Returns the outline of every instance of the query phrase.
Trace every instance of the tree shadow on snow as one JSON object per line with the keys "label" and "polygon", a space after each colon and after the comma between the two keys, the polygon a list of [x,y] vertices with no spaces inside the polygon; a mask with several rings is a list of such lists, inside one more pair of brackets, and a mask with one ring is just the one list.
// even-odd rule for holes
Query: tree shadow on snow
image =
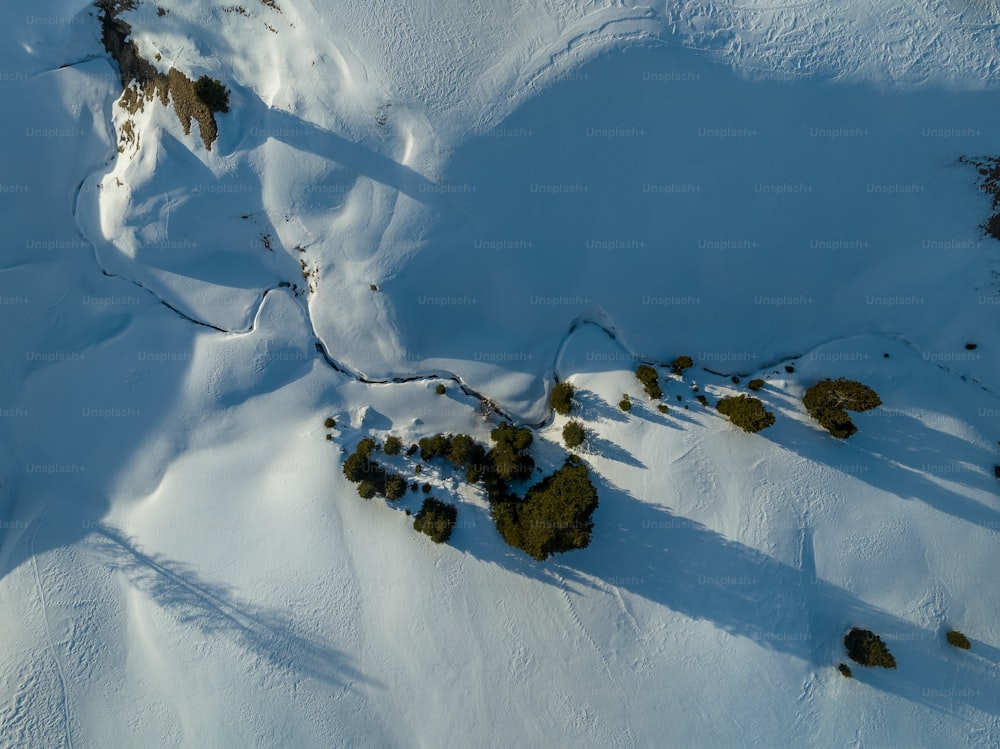
{"label": "tree shadow on snow", "polygon": [[637,468],[646,468],[647,466],[622,447],[609,440],[590,432],[582,446],[584,454],[591,454]]}
{"label": "tree shadow on snow", "polygon": [[570,417],[587,422],[609,421],[623,423],[627,422],[627,415],[618,407],[609,403],[592,391],[584,389],[577,389],[573,395],[573,408]]}
{"label": "tree shadow on snow", "polygon": [[[908,500],[918,500],[943,513],[993,531],[1000,531],[1000,501],[995,508],[962,493],[963,488],[996,495],[998,483],[989,468],[997,461],[992,453],[958,437],[939,431],[908,415],[895,415],[879,418],[863,414],[852,417],[860,431],[846,440],[835,438],[821,431],[793,422],[774,427],[760,433],[782,447],[792,450],[807,459],[848,473],[856,479],[884,492]],[[938,476],[948,484],[936,482],[929,476]]]}
{"label": "tree shadow on snow", "polygon": [[994,664],[955,657],[937,634],[863,601],[841,587],[816,577],[810,539],[803,529],[803,559],[799,567],[790,566],[752,548],[730,540],[699,523],[675,515],[660,506],[642,501],[595,475],[600,498],[591,545],[585,549],[556,556],[540,563],[507,546],[495,531],[463,535],[459,548],[515,573],[556,586],[565,584],[570,595],[607,595],[609,587],[629,592],[694,620],[705,621],[735,637],[746,638],[767,649],[796,657],[817,668],[832,668],[847,657],[842,644],[843,635],[854,625],[873,630],[884,638],[900,665],[895,671],[855,667],[855,677],[883,691],[948,714],[965,714],[968,707],[1000,717],[1000,706],[993,697]]}
{"label": "tree shadow on snow", "polygon": [[332,685],[349,687],[353,685],[382,686],[352,666],[348,656],[315,638],[300,632],[281,610],[265,608],[241,600],[227,587],[205,580],[195,571],[182,563],[152,552],[144,552],[123,532],[107,524],[100,524],[95,530],[94,543],[111,568],[122,573],[130,583],[152,600],[181,625],[195,627],[202,635],[226,637],[275,669],[308,676]]}

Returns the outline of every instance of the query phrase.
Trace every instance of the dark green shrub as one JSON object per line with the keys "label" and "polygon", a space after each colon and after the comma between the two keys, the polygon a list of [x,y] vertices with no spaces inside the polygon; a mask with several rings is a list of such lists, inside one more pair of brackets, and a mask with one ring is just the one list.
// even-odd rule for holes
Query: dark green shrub
{"label": "dark green shrub", "polygon": [[414,518],[414,529],[427,535],[436,543],[444,543],[449,539],[457,519],[457,508],[428,496],[424,501],[421,509]]}
{"label": "dark green shrub", "polygon": [[958,631],[952,630],[946,633],[947,641],[954,647],[962,649],[971,649],[971,644],[966,635]]}
{"label": "dark green shrub", "polygon": [[642,364],[637,367],[635,374],[642,384],[649,398],[656,400],[660,399],[663,393],[658,381],[658,374],[654,368],[646,364]]}
{"label": "dark green shrub", "polygon": [[874,632],[854,627],[844,638],[844,643],[850,658],[859,664],[870,667],[896,668],[896,662],[884,642]]}
{"label": "dark green shrub", "polygon": [[386,499],[391,501],[399,499],[405,495],[407,488],[407,482],[403,476],[394,473],[386,476],[384,484],[384,492]]}
{"label": "dark green shrub", "polygon": [[681,374],[686,369],[693,367],[693,361],[690,356],[682,355],[675,359],[672,364],[672,371],[676,374]]}
{"label": "dark green shrub", "polygon": [[803,403],[810,415],[834,436],[840,438],[847,438],[857,431],[846,411],[863,412],[880,406],[882,402],[877,394],[870,388],[858,382],[841,378],[836,380],[826,379],[815,384],[806,391],[803,398]]}
{"label": "dark green shrub", "polygon": [[377,491],[375,485],[368,481],[363,481],[357,485],[357,491],[360,497],[366,500],[372,499],[376,495]]}
{"label": "dark green shrub", "polygon": [[329,429],[336,428],[336,420],[332,417],[328,417],[324,422],[324,426]]}
{"label": "dark green shrub", "polygon": [[753,391],[757,391],[763,388],[766,384],[764,380],[759,378],[757,379],[752,379],[748,384],[748,388]]}
{"label": "dark green shrub", "polygon": [[384,494],[386,473],[383,467],[371,458],[371,453],[376,449],[376,444],[372,438],[364,438],[359,443],[353,453],[345,459],[342,469],[346,478],[351,481],[365,486],[362,493],[362,486],[357,487],[359,494],[367,499],[371,497],[365,495],[372,491],[371,496],[375,494]]}
{"label": "dark green shrub", "polygon": [[386,440],[383,449],[386,455],[390,455],[394,456],[400,454],[402,447],[402,442],[397,436],[389,436]]}
{"label": "dark green shrub", "polygon": [[731,377],[731,382],[734,384],[740,384],[740,379],[739,377],[735,375]]}
{"label": "dark green shrub", "polygon": [[662,404],[658,404],[657,409],[660,413],[664,414],[668,413],[669,409],[669,408],[666,404],[660,403]]}
{"label": "dark green shrub", "polygon": [[582,444],[586,437],[585,430],[581,422],[576,421],[570,421],[564,427],[562,432],[564,441],[567,448],[572,449]]}
{"label": "dark green shrub", "polygon": [[709,405],[708,402],[707,397],[701,394],[700,394],[696,396],[696,398],[699,402],[702,405],[706,407]]}
{"label": "dark green shrub", "polygon": [[429,483],[424,483],[422,486],[422,492],[426,494],[431,492],[432,490],[432,485]]}
{"label": "dark green shrub", "polygon": [[405,453],[406,457],[411,457],[416,454],[419,448],[418,444],[411,444],[407,449]]}
{"label": "dark green shrub", "polygon": [[370,437],[366,437],[359,442],[354,453],[361,455],[366,458],[370,457],[372,452],[376,451],[378,448],[376,441]]}
{"label": "dark green shrub", "polygon": [[569,415],[572,410],[572,398],[575,392],[574,386],[567,382],[556,382],[550,394],[550,407],[557,413],[561,415]]}
{"label": "dark green shrub", "polygon": [[230,92],[222,82],[203,74],[194,84],[193,89],[196,97],[212,111],[225,113],[229,111],[228,105]]}
{"label": "dark green shrub", "polygon": [[767,411],[760,400],[743,394],[738,396],[730,396],[720,399],[716,406],[718,411],[729,418],[732,423],[747,432],[754,433],[775,424],[775,415],[771,412]]}
{"label": "dark green shrub", "polygon": [[853,678],[853,673],[848,665],[841,662],[838,666],[838,670],[844,677],[849,678]]}
{"label": "dark green shrub", "polygon": [[446,386],[442,383],[441,383],[436,386],[435,391],[438,395],[444,395],[446,392]]}
{"label": "dark green shrub", "polygon": [[619,408],[624,412],[630,412],[632,405],[629,396],[625,393],[622,398],[619,402]]}
{"label": "dark green shrub", "polygon": [[794,373],[795,369],[793,365],[785,365],[785,369],[786,373]]}

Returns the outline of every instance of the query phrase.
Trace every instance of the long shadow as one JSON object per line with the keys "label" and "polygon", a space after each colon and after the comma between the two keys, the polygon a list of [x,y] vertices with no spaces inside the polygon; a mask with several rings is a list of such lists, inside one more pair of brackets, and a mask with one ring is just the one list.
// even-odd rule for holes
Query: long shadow
{"label": "long shadow", "polygon": [[442,205],[448,186],[436,184],[415,170],[371,149],[288,112],[272,108],[250,92],[243,97],[243,118],[245,122],[260,123],[247,130],[236,146],[237,150],[255,149],[271,137],[298,150],[331,160],[356,173],[393,188],[415,200],[433,207]]}
{"label": "long shadow", "polygon": [[351,665],[349,657],[325,643],[299,632],[280,610],[261,607],[239,599],[226,587],[206,580],[186,565],[158,554],[143,552],[125,532],[106,524],[100,524],[95,530],[94,542],[112,569],[122,572],[133,585],[149,597],[182,625],[196,627],[203,635],[228,637],[273,667],[307,676],[332,685],[351,687],[357,684],[380,687],[378,682],[364,675]]}
{"label": "long shadow", "polygon": [[592,433],[587,436],[584,446],[584,453],[591,453],[606,459],[614,461],[638,468],[646,468],[647,466],[622,447],[611,441]]}
{"label": "long shadow", "polygon": [[862,414],[852,417],[860,431],[845,441],[805,428],[801,424],[783,425],[760,434],[808,459],[837,468],[846,464],[856,466],[851,474],[858,480],[887,493],[904,499],[920,501],[941,512],[993,531],[1000,531],[1000,511],[944,485],[929,479],[928,475],[940,475],[948,481],[971,490],[995,494],[997,481],[987,469],[995,460],[989,452],[957,437],[929,427],[918,419],[904,414],[895,414],[890,418],[878,418]]}
{"label": "long shadow", "polygon": [[[1000,717],[1000,703],[994,697],[996,671],[992,649],[975,642],[985,659],[956,658],[938,634],[863,601],[845,589],[817,577],[811,558],[795,568],[744,545],[731,541],[699,523],[674,515],[663,507],[640,501],[595,474],[600,499],[591,546],[536,564],[518,551],[508,549],[496,533],[463,534],[460,548],[512,572],[554,585],[560,584],[554,572],[566,579],[572,595],[584,590],[601,595],[609,586],[627,591],[696,621],[706,621],[734,636],[751,640],[761,647],[801,659],[816,668],[831,668],[846,658],[841,638],[854,625],[879,632],[896,657],[899,667],[892,671],[855,667],[855,677],[883,691],[948,714],[964,714],[967,707]],[[811,546],[804,537],[803,549],[807,555]]]}
{"label": "long shadow", "polygon": [[625,423],[628,419],[625,413],[619,408],[610,404],[591,390],[577,389],[573,396],[573,411],[571,416],[589,422],[593,422],[606,420],[614,422]]}

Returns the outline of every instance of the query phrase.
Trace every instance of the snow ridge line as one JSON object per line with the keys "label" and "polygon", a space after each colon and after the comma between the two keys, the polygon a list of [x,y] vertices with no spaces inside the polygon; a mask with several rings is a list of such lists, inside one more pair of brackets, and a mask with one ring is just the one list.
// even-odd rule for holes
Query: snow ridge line
{"label": "snow ridge line", "polygon": [[35,540],[44,518],[44,510],[36,522],[32,533],[29,542],[33,571],[42,611],[42,618],[49,650],[55,665],[60,684],[61,694],[61,702],[63,710],[66,743],[69,749],[73,749],[73,744],[68,701],[68,693],[65,676],[60,658],[57,655],[47,615],[47,603],[40,575],[35,548]]}

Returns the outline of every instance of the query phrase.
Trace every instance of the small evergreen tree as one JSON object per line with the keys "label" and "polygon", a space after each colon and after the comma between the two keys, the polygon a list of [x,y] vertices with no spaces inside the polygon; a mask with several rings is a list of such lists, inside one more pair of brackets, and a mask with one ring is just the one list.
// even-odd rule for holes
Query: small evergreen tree
{"label": "small evergreen tree", "polygon": [[635,373],[645,390],[650,399],[657,400],[663,396],[662,390],[659,384],[658,374],[654,368],[645,364],[640,364],[637,368]]}
{"label": "small evergreen tree", "polygon": [[729,418],[732,423],[747,432],[755,433],[774,424],[776,416],[771,412],[767,411],[760,400],[743,394],[738,396],[728,396],[721,399],[715,406],[718,411]]}
{"label": "small evergreen tree", "polygon": [[365,437],[357,444],[355,452],[365,458],[369,458],[373,452],[377,450],[378,445],[374,439],[370,437]]}
{"label": "small evergreen tree", "polygon": [[414,518],[414,529],[427,535],[436,543],[444,543],[449,539],[457,519],[457,508],[428,496],[424,501],[421,509]]}
{"label": "small evergreen tree", "polygon": [[748,388],[753,391],[757,391],[763,388],[766,384],[763,379],[756,378],[751,380],[748,384]]}
{"label": "small evergreen tree", "polygon": [[386,476],[384,484],[384,492],[386,499],[393,501],[401,498],[405,495],[407,488],[407,483],[404,477],[398,474],[393,473]]}
{"label": "small evergreen tree", "polygon": [[324,426],[329,429],[336,428],[336,420],[332,417],[327,417],[324,422]]}
{"label": "small evergreen tree", "polygon": [[569,415],[572,410],[572,398],[575,392],[574,386],[567,382],[556,382],[550,394],[550,405],[555,412],[561,415]]}
{"label": "small evergreen tree", "polygon": [[564,427],[562,432],[564,441],[567,448],[572,449],[579,446],[584,442],[586,435],[583,425],[578,421],[569,421]]}
{"label": "small evergreen tree", "polygon": [[446,392],[446,387],[443,383],[439,383],[435,389],[436,394],[440,395],[444,395]]}
{"label": "small evergreen tree", "polygon": [[958,631],[952,630],[946,633],[947,641],[954,647],[962,649],[971,649],[971,644],[966,635]]}
{"label": "small evergreen tree", "polygon": [[686,369],[693,367],[693,361],[690,356],[682,355],[675,359],[672,364],[672,371],[676,374],[681,374]]}
{"label": "small evergreen tree", "polygon": [[225,113],[229,111],[228,105],[230,92],[222,82],[203,74],[193,85],[195,96],[213,112],[220,112]]}
{"label": "small evergreen tree", "polygon": [[849,678],[853,678],[853,673],[849,666],[843,662],[838,665],[838,670],[844,677]]}
{"label": "small evergreen tree", "polygon": [[622,398],[619,402],[619,408],[624,412],[630,412],[632,405],[628,394],[624,394]]}
{"label": "small evergreen tree", "polygon": [[891,669],[896,668],[896,661],[881,638],[871,631],[858,628],[853,628],[844,638],[844,643],[850,658],[861,665],[872,667],[876,666]]}
{"label": "small evergreen tree", "polygon": [[372,499],[376,495],[377,491],[375,485],[368,481],[361,481],[357,487],[357,491],[360,497],[366,500]]}
{"label": "small evergreen tree", "polygon": [[394,456],[400,454],[402,447],[402,442],[397,436],[389,436],[386,440],[383,449],[386,455]]}

